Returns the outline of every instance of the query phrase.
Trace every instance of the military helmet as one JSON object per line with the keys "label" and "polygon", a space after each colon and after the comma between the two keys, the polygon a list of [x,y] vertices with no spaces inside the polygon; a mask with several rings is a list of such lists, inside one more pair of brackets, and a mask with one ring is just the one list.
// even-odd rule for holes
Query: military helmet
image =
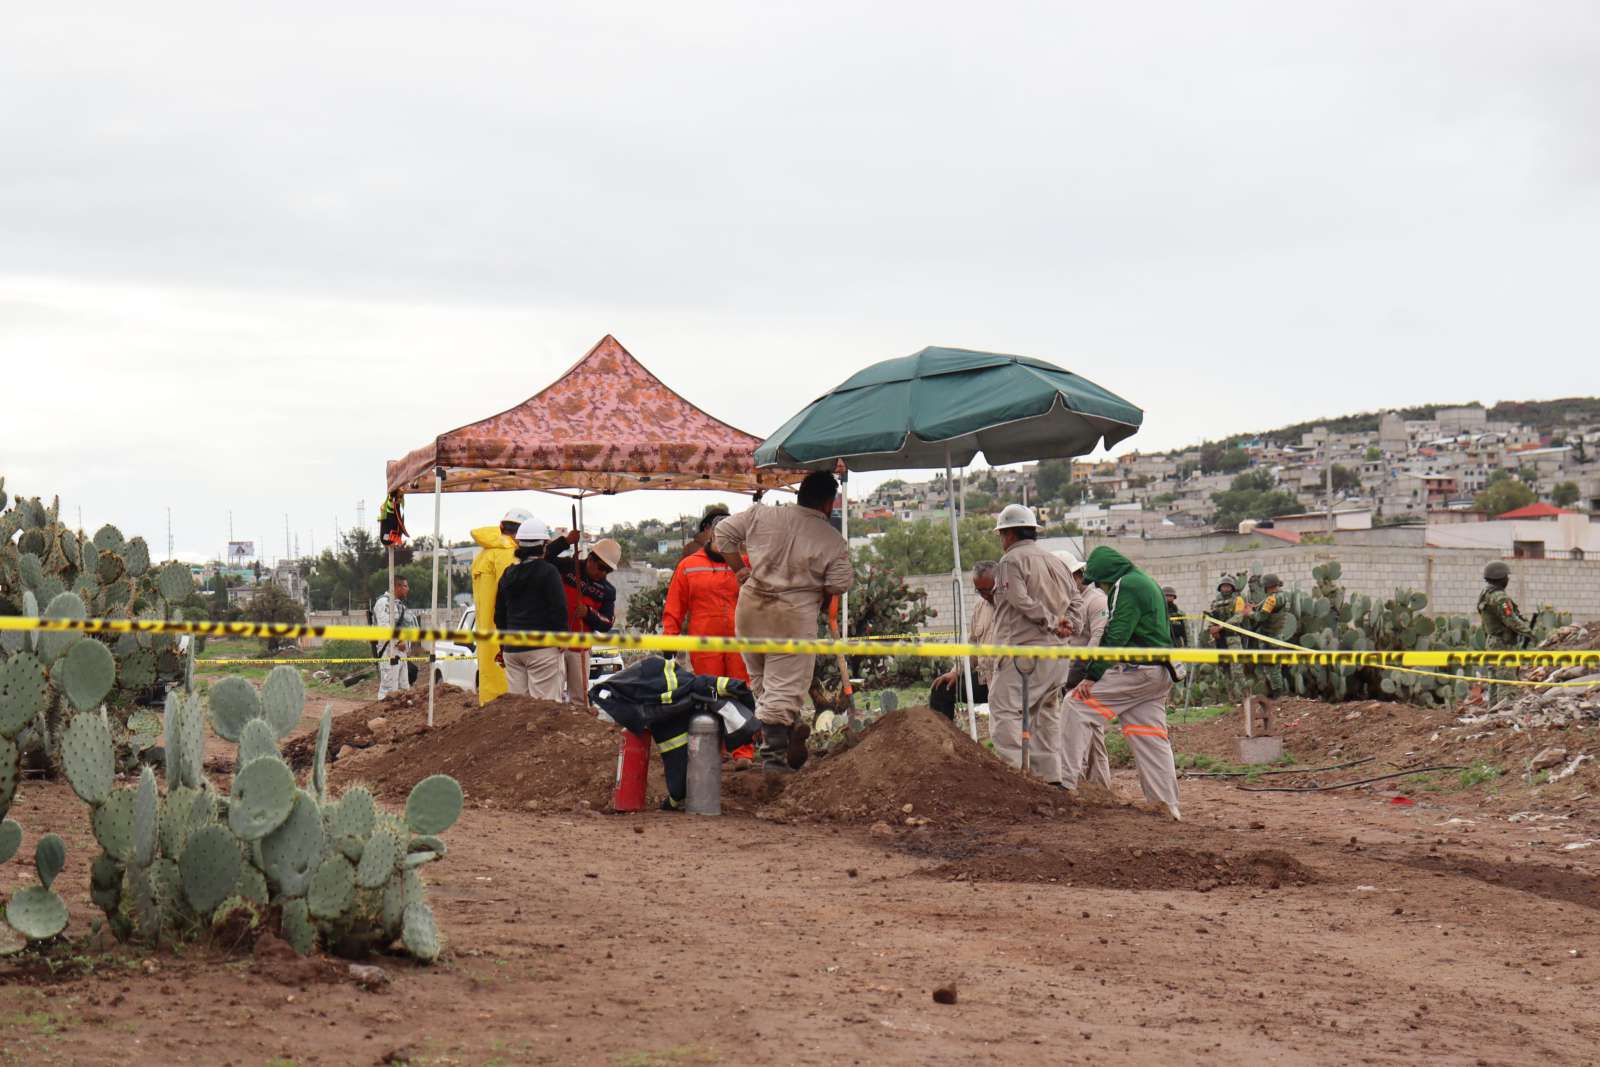
{"label": "military helmet", "polygon": [[1497,560],[1486,565],[1483,574],[1484,579],[1489,582],[1504,582],[1509,580],[1510,572],[1506,563]]}
{"label": "military helmet", "polygon": [[1264,590],[1271,590],[1277,588],[1281,588],[1283,584],[1281,580],[1277,575],[1268,573],[1262,580],[1262,586]]}
{"label": "military helmet", "polygon": [[1219,593],[1225,585],[1236,591],[1238,587],[1234,576],[1226,573],[1222,574],[1217,587]]}
{"label": "military helmet", "polygon": [[1161,591],[1164,597],[1174,599],[1177,597],[1177,593],[1174,587],[1168,586],[1163,586]]}

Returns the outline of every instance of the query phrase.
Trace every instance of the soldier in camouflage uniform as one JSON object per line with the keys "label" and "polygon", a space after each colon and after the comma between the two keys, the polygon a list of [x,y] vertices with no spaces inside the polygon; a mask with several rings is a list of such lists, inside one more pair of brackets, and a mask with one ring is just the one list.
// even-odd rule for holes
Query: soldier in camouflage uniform
{"label": "soldier in camouflage uniform", "polygon": [[[1247,602],[1237,591],[1237,584],[1233,575],[1223,574],[1217,587],[1217,595],[1206,612],[1211,618],[1239,625],[1249,609]],[[1213,647],[1220,650],[1238,650],[1242,648],[1240,636],[1235,632],[1213,624],[1210,628],[1210,635]],[[1232,663],[1219,664],[1231,700],[1234,696],[1235,674]]]}
{"label": "soldier in camouflage uniform", "polygon": [[[1520,614],[1515,603],[1506,590],[1509,579],[1509,568],[1503,561],[1494,561],[1487,565],[1484,571],[1485,588],[1478,599],[1477,608],[1484,628],[1487,650],[1511,650],[1523,647],[1530,643],[1533,635],[1531,625]],[[1512,686],[1491,686],[1488,699],[1489,707],[1509,696]],[[1516,678],[1518,672],[1512,667],[1496,667],[1489,670],[1490,677],[1504,679]]]}
{"label": "soldier in camouflage uniform", "polygon": [[[1281,641],[1286,640],[1286,635],[1281,633],[1288,618],[1287,600],[1283,592],[1281,580],[1274,574],[1266,574],[1261,582],[1263,597],[1249,616],[1248,627],[1258,634]],[[1276,700],[1286,693],[1287,685],[1281,665],[1275,664],[1263,664],[1256,669],[1256,673],[1265,682],[1270,700]]]}

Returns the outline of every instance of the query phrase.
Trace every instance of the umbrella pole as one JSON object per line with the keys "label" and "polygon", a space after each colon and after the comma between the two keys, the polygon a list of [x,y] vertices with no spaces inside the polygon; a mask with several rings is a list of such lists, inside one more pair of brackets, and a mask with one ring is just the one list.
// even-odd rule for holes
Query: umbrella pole
{"label": "umbrella pole", "polygon": [[[952,475],[950,451],[947,447],[945,459],[946,484],[949,497],[949,521],[954,559],[955,627],[958,644],[967,641],[967,627],[962,592],[963,570],[960,551],[956,495]],[[969,719],[969,735],[974,742],[978,740],[974,694],[970,658],[962,655],[961,660],[965,693]]]}
{"label": "umbrella pole", "polygon": [[[434,518],[432,564],[430,598],[430,627],[439,628],[438,609],[439,560],[441,532],[442,468],[436,467],[434,471],[435,476],[434,493]],[[428,682],[427,726],[432,729],[434,722],[436,677],[435,658],[436,642],[430,642],[427,662]]]}

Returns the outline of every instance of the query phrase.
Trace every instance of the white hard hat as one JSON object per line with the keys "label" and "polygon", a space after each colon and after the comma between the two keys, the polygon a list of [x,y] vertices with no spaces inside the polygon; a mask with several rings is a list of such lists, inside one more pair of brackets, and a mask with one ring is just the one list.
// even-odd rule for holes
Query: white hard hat
{"label": "white hard hat", "polygon": [[1006,506],[999,515],[994,529],[997,531],[1015,528],[1037,528],[1038,524],[1037,518],[1033,510],[1025,505],[1013,504]]}
{"label": "white hard hat", "polygon": [[1084,561],[1075,556],[1072,552],[1065,550],[1057,550],[1052,553],[1058,558],[1064,562],[1072,573],[1076,574],[1082,571],[1086,565]]}
{"label": "white hard hat", "polygon": [[615,570],[620,566],[622,555],[622,549],[618,542],[609,538],[604,538],[594,543],[590,551],[591,554],[597,557],[611,569]]}
{"label": "white hard hat", "polygon": [[526,522],[534,517],[531,512],[524,508],[518,507],[513,507],[506,512],[502,519],[502,523],[515,523],[519,525]]}
{"label": "white hard hat", "polygon": [[519,545],[533,545],[546,542],[550,539],[549,528],[545,522],[537,518],[530,516],[520,523],[515,538]]}

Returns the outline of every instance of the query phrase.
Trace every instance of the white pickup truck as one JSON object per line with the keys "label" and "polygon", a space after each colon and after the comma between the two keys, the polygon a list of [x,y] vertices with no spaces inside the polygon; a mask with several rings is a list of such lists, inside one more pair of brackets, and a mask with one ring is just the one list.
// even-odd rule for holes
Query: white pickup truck
{"label": "white pickup truck", "polygon": [[[441,684],[447,684],[474,691],[478,688],[478,664],[474,645],[442,641],[436,644],[436,655],[441,657],[452,656],[470,657],[457,659],[440,659],[434,665],[435,680]],[[595,684],[623,668],[622,655],[615,649],[595,648],[590,657],[590,685]],[[475,627],[475,607],[464,607],[456,628],[470,630]]]}

